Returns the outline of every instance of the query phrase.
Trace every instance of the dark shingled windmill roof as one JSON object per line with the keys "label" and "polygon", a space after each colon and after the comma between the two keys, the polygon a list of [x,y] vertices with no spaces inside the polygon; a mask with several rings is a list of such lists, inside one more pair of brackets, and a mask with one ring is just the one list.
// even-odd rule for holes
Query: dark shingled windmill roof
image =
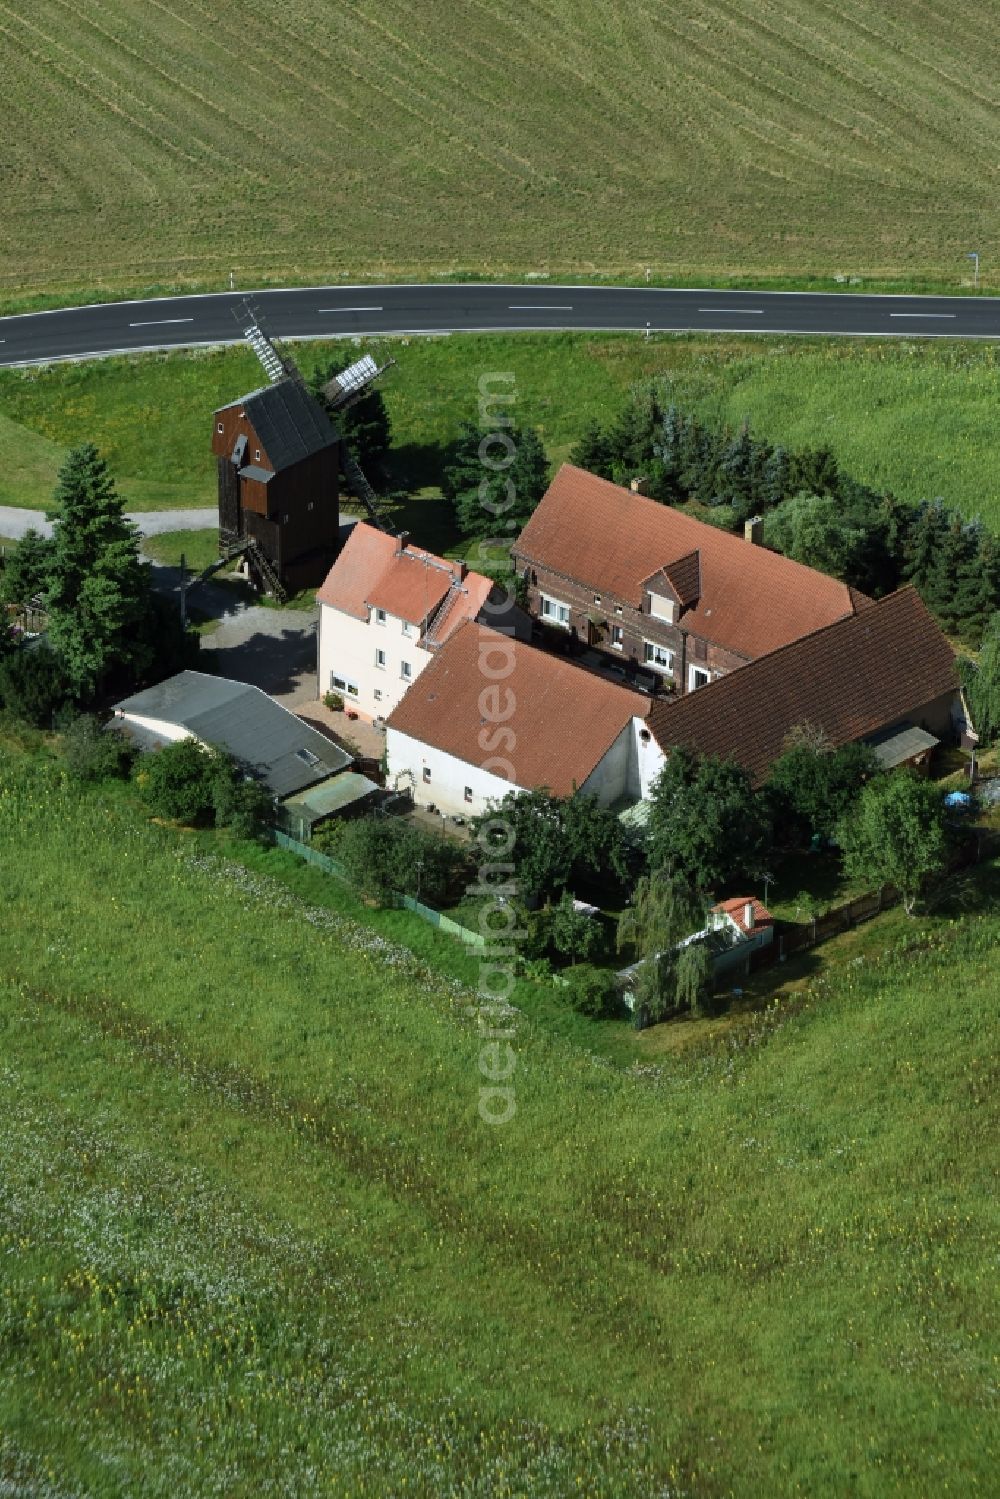
{"label": "dark shingled windmill roof", "polygon": [[335,443],[339,437],[323,408],[309,392],[295,380],[288,378],[253,392],[230,404],[242,406],[275,471],[290,467]]}
{"label": "dark shingled windmill roof", "polygon": [[860,611],[756,660],[674,702],[656,701],[650,711],[647,724],[663,751],[678,747],[731,759],[744,766],[757,786],[764,781],[772,763],[782,754],[789,730],[806,722],[823,730],[834,747],[860,740],[913,716],[917,711],[960,688],[953,650],[913,587],[906,587]]}

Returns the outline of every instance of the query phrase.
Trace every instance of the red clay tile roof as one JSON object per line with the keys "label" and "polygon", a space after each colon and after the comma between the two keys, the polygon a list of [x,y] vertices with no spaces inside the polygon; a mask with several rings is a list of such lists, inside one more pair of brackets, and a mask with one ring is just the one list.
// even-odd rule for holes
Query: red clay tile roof
{"label": "red clay tile roof", "polygon": [[695,752],[733,759],[746,768],[756,786],[765,780],[770,766],[781,755],[788,731],[805,722],[823,729],[834,747],[861,739],[913,715],[936,700],[958,690],[958,677],[953,650],[914,589],[908,586],[846,618],[744,666],[675,701],[657,701],[651,709],[647,724],[662,749],[685,747]]}
{"label": "red clay tile roof", "polygon": [[317,594],[317,600],[360,619],[367,619],[368,613],[366,601],[373,585],[390,565],[395,554],[396,542],[393,537],[363,522],[358,522],[352,528],[347,540],[334,565]]}
{"label": "red clay tile roof", "polygon": [[449,619],[445,633],[434,637],[442,639],[462,619],[477,614],[492,585],[489,579],[472,572],[460,583],[461,565],[407,545],[399,552],[396,539],[361,521],[353,527],[344,547],[316,596],[319,601],[361,619],[367,619],[369,608],[378,608],[418,626],[440,609],[454,585],[455,599],[446,609]]}
{"label": "red clay tile roof", "polygon": [[[761,902],[754,897],[736,897],[718,903],[711,908],[711,912],[725,913],[732,918],[741,931],[749,935],[753,931],[763,926],[773,925],[773,918]],[[747,925],[745,918],[745,909],[748,904],[752,906],[753,921],[751,926]]]}
{"label": "red clay tile roof", "polygon": [[697,603],[701,590],[700,552],[695,550],[669,564],[663,571],[679,602],[685,608]]}
{"label": "red clay tile roof", "polygon": [[426,639],[429,646],[440,645],[466,620],[476,618],[486,602],[494,586],[492,579],[471,571],[460,584],[452,588],[428,629]]}
{"label": "red clay tile roof", "polygon": [[[465,622],[454,632],[409,689],[387,719],[387,726],[480,768],[497,756],[509,760],[514,772],[513,784],[528,789],[546,786],[556,795],[568,796],[585,781],[632,717],[645,717],[650,699],[617,684],[610,683],[574,664],[472,622]],[[485,718],[480,694],[498,690],[497,713],[508,705],[507,691],[513,694],[512,713],[499,724]],[[484,670],[500,671],[505,659],[511,663],[510,673],[492,682]],[[479,735],[492,739],[492,747],[481,748]],[[515,738],[512,744],[499,731],[508,728]],[[494,654],[481,660],[481,653],[491,648]]]}
{"label": "red clay tile roof", "polygon": [[367,600],[371,607],[384,609],[387,613],[419,626],[436,611],[456,578],[456,571],[426,554],[407,549],[392,558],[388,567],[369,589]]}
{"label": "red clay tile roof", "polygon": [[749,658],[761,656],[853,612],[865,598],[840,582],[743,539],[569,465],[562,466],[513,547],[514,555],[639,607],[645,581],[656,571],[684,562],[682,584],[688,589],[691,552],[699,552],[701,592],[696,606],[681,617],[687,630]]}

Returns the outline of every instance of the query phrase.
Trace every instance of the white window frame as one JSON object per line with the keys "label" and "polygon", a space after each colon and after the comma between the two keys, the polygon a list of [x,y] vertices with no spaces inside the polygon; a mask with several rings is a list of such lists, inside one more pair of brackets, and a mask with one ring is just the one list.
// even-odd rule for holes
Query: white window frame
{"label": "white window frame", "polygon": [[408,637],[413,635],[413,626],[409,621],[403,620],[401,623],[401,633]]}
{"label": "white window frame", "polygon": [[[689,691],[695,691],[701,686],[707,685],[712,679],[712,674],[709,668],[693,664],[689,668],[689,678],[688,685]],[[696,676],[703,676],[705,680],[700,682],[696,680]]]}
{"label": "white window frame", "polygon": [[384,626],[387,620],[385,609],[377,608],[374,609],[374,620],[376,624]]}
{"label": "white window frame", "polygon": [[330,672],[330,691],[336,692],[356,698],[360,696],[360,689],[358,684],[352,680],[339,675],[334,671]]}
{"label": "white window frame", "polygon": [[611,625],[611,649],[618,651],[623,651],[624,647],[624,630],[622,625]]}
{"label": "white window frame", "polygon": [[[644,640],[644,665],[648,668],[664,675],[673,676],[674,668],[674,652],[667,647],[657,642]],[[666,663],[659,663],[655,658],[656,652],[662,652],[666,658]]]}
{"label": "white window frame", "polygon": [[377,669],[386,669],[386,653],[384,649],[376,648],[375,653],[375,665]]}
{"label": "white window frame", "polygon": [[[540,598],[540,610],[542,618],[545,622],[564,629],[569,629],[571,624],[571,615],[570,606],[562,601],[541,593]],[[565,617],[564,619],[559,611],[564,611]]]}
{"label": "white window frame", "polygon": [[217,423],[217,431],[220,435],[224,433],[224,423]]}
{"label": "white window frame", "polygon": [[413,681],[412,665],[409,661],[404,660],[400,662],[400,678],[405,681]]}
{"label": "white window frame", "polygon": [[422,784],[431,784],[432,778],[431,768],[426,765],[422,767]]}
{"label": "white window frame", "polygon": [[674,623],[675,609],[675,603],[664,596],[650,592],[650,616],[670,624]]}

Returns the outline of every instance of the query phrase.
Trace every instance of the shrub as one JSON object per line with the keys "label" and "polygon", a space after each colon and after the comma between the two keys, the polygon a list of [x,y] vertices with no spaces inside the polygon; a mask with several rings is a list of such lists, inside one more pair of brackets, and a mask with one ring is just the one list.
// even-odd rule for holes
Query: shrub
{"label": "shrub", "polygon": [[218,757],[212,791],[212,804],[216,826],[228,828],[237,838],[251,839],[258,837],[270,818],[271,800],[266,790],[257,782],[246,777],[228,757]]}
{"label": "shrub", "polygon": [[575,965],[578,960],[586,961],[601,943],[602,931],[598,920],[584,911],[579,911],[574,908],[573,896],[566,890],[551,914],[549,938],[552,949]]}
{"label": "shrub", "polygon": [[393,892],[418,897],[433,904],[442,903],[467,862],[465,851],[445,838],[423,831],[409,823],[388,817],[367,816],[346,822],[337,840],[336,856],[344,865],[351,879],[365,896],[384,902]]}
{"label": "shrub", "polygon": [[136,781],[148,806],[157,815],[193,824],[205,823],[213,818],[216,770],[213,754],[202,747],[195,739],[189,737],[166,745],[139,761]]}
{"label": "shrub", "polygon": [[329,691],[324,696],[324,703],[328,710],[338,712],[343,710],[344,706],[344,698],[340,693]]}
{"label": "shrub", "polygon": [[73,695],[59,658],[45,644],[25,646],[4,657],[0,670],[0,702],[11,717],[41,728],[51,729],[57,716],[73,702]]}
{"label": "shrub", "polygon": [[613,973],[582,962],[566,972],[565,977],[568,987],[567,992],[569,1000],[575,1010],[591,1018],[601,1018],[615,1013],[622,1006],[616,982]]}
{"label": "shrub", "polygon": [[269,816],[271,803],[267,792],[256,782],[247,778],[231,756],[216,747],[207,748],[189,737],[168,745],[141,759],[136,770],[136,781],[147,804],[155,814],[194,825],[213,824],[218,827],[228,827],[236,836],[249,838],[257,835]]}
{"label": "shrub", "polygon": [[133,748],[117,731],[105,727],[96,715],[80,715],[69,724],[63,735],[62,752],[68,770],[77,780],[90,781],[127,776],[135,756]]}

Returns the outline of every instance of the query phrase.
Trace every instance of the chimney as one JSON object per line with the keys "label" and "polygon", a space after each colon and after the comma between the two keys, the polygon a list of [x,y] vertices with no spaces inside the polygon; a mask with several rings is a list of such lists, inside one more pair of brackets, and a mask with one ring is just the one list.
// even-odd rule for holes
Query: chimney
{"label": "chimney", "polygon": [[648,495],[649,482],[647,478],[643,476],[636,476],[630,482],[630,489],[632,493],[644,496]]}
{"label": "chimney", "polygon": [[753,931],[755,923],[754,914],[754,906],[752,901],[746,901],[744,908],[744,922],[748,931]]}
{"label": "chimney", "polygon": [[758,545],[762,545],[762,517],[758,515],[750,518],[744,522],[744,539],[751,544]]}
{"label": "chimney", "polygon": [[409,532],[404,530],[398,533],[395,540],[395,555],[398,556],[405,550]]}

